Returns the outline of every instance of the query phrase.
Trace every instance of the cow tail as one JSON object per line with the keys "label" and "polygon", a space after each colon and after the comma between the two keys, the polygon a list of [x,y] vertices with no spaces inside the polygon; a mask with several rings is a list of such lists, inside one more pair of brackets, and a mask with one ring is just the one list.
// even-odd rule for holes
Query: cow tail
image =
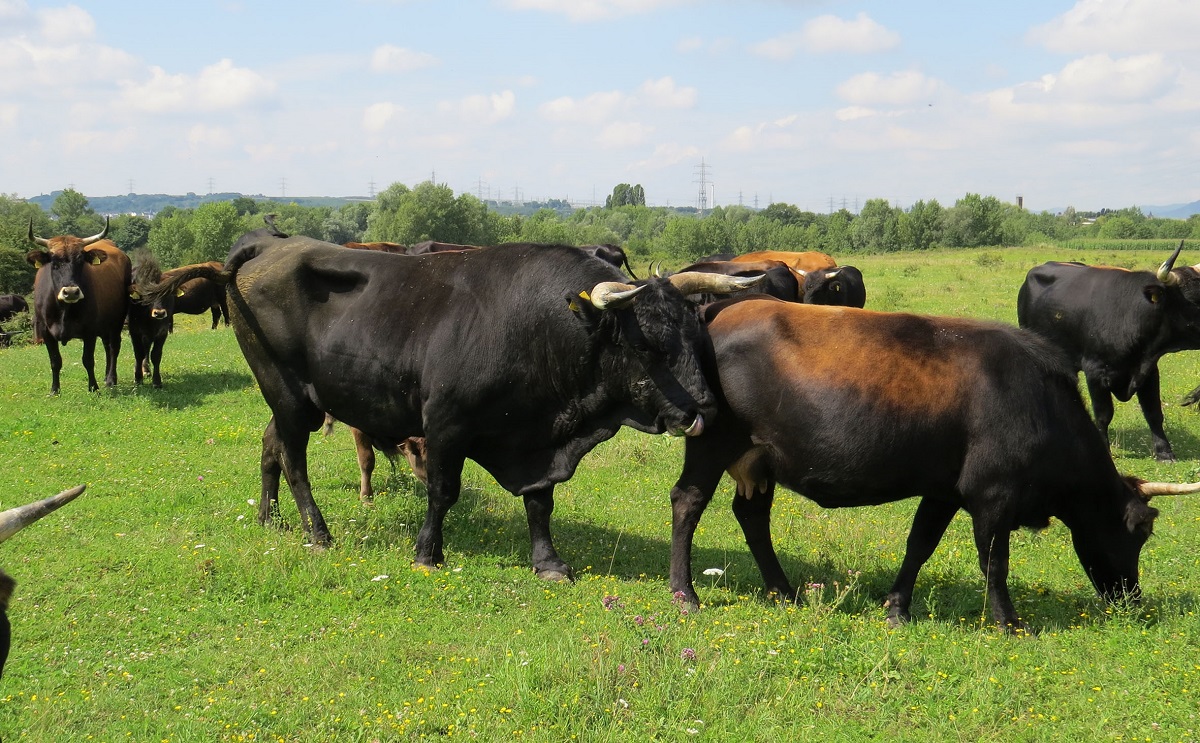
{"label": "cow tail", "polygon": [[228,263],[225,269],[218,269],[206,264],[200,264],[183,269],[171,275],[160,283],[149,285],[140,290],[144,302],[151,303],[177,290],[183,283],[196,278],[205,278],[222,285],[229,283],[236,273],[237,267],[242,261],[230,269]]}

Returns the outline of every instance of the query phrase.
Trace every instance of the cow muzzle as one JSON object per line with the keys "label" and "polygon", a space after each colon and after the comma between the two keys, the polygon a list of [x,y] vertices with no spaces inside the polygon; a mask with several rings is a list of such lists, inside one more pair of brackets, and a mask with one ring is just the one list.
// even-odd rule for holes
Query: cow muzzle
{"label": "cow muzzle", "polygon": [[151,318],[157,320],[167,319],[167,310],[160,308],[153,308],[150,313]]}
{"label": "cow muzzle", "polygon": [[73,304],[81,301],[84,297],[82,289],[77,286],[65,286],[59,289],[57,296],[57,301],[67,304]]}

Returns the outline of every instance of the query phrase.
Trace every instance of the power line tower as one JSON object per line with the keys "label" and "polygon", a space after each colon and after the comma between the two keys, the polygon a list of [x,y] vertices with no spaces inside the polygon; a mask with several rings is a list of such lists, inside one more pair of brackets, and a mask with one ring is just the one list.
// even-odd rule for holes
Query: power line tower
{"label": "power line tower", "polygon": [[709,186],[708,175],[709,168],[702,157],[701,163],[695,168],[699,178],[695,182],[699,183],[698,200],[698,207],[701,217],[703,217],[708,208],[708,190]]}
{"label": "power line tower", "polygon": [[374,199],[376,194],[375,189],[375,183],[373,179],[368,182],[368,195],[370,199]]}
{"label": "power line tower", "polygon": [[281,176],[280,181],[280,186],[281,198],[286,198],[286,178]]}
{"label": "power line tower", "polygon": [[129,179],[128,182],[128,192],[126,192],[131,194],[134,193],[134,183],[133,179]]}
{"label": "power line tower", "polygon": [[208,195],[212,195],[214,191],[214,180],[211,176],[207,179],[208,191]]}

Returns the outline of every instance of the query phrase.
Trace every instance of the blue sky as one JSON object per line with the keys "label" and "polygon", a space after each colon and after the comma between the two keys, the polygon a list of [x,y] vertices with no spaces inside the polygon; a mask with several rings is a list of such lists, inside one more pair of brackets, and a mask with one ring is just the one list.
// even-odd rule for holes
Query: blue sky
{"label": "blue sky", "polygon": [[641,184],[652,205],[697,205],[703,161],[710,204],[787,202],[817,212],[882,197],[904,208],[934,198],[947,206],[968,192],[1024,201],[1034,211],[1174,204],[1200,200],[1200,16],[1194,0],[1023,0],[959,3],[808,0],[342,0],[337,3],[220,1],[160,2],[0,0],[0,192],[27,197],[71,186],[90,196],[138,193],[231,191],[272,196],[353,196],[429,179],[487,198],[602,200],[617,183]]}

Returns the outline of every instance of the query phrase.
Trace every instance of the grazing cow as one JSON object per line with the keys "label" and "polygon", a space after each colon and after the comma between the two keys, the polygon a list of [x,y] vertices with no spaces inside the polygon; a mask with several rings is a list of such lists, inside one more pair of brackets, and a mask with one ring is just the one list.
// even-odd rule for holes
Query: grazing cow
{"label": "grazing cow", "polygon": [[768,251],[752,252],[730,258],[736,262],[754,262],[766,260],[777,260],[785,263],[804,275],[804,284],[801,288],[801,300],[805,303],[835,305],[861,308],[865,306],[866,290],[861,272],[853,266],[838,266],[835,260],[827,254],[819,252]]}
{"label": "grazing cow", "polygon": [[998,323],[749,299],[713,304],[706,310],[720,403],[716,419],[703,436],[687,440],[683,470],[671,493],[673,508],[671,589],[696,604],[689,556],[696,525],[725,470],[738,484],[732,507],[769,590],[791,597],[795,591],[776,558],[768,523],[776,482],[828,508],[872,505],[920,496],[903,563],[887,598],[890,622],[907,621],[916,577],[960,507],[971,515],[978,557],[993,614],[1002,627],[1021,627],[1007,588],[1010,533],[1020,527],[1044,528],[1053,516],[1069,527],[1076,553],[1093,586],[1104,598],[1138,597],[1138,558],[1158,512],[1147,504],[1151,495],[1200,491],[1200,483],[1187,486],[1147,483],[1121,476],[1083,404],[1071,365],[1051,343],[1031,332]]}
{"label": "grazing cow", "polygon": [[397,443],[413,435],[426,440],[428,511],[415,544],[416,563],[431,567],[443,562],[443,521],[460,494],[461,472],[467,457],[482,465],[506,490],[525,498],[535,573],[552,580],[572,575],[553,547],[549,526],[555,484],[570,479],[583,455],[626,425],[650,433],[700,434],[716,404],[700,367],[700,350],[706,340],[695,307],[683,296],[702,291],[733,290],[757,280],[693,273],[629,284],[618,269],[571,246],[518,245],[400,259],[368,251],[353,251],[304,237],[242,240],[224,270],[234,331],[273,415],[263,435],[260,522],[270,522],[282,470],[313,543],[327,545],[331,538],[308,482],[305,447],[326,413],[382,442]]}
{"label": "grazing cow", "polygon": [[[0,541],[4,541],[21,529],[72,500],[84,491],[85,485],[80,485],[40,501],[9,509],[0,514]],[[5,663],[9,654],[11,642],[11,626],[7,614],[8,605],[16,585],[15,580],[0,569],[0,677],[2,677]]]}
{"label": "grazing cow", "polygon": [[[355,445],[357,459],[360,471],[360,500],[365,503],[373,502],[373,489],[371,479],[376,463],[375,450],[377,449],[386,455],[393,468],[401,453],[405,456],[415,476],[424,484],[428,482],[425,458],[425,443],[422,437],[408,437],[397,445],[376,440],[361,430],[349,427]],[[330,415],[326,414],[322,432],[326,436],[331,434],[336,420]]]}
{"label": "grazing cow", "polygon": [[1155,458],[1164,461],[1176,460],[1164,430],[1158,361],[1166,353],[1200,348],[1200,265],[1173,269],[1183,242],[1156,273],[1070,263],[1049,262],[1032,268],[1018,293],[1017,311],[1019,324],[1040,333],[1065,351],[1075,369],[1085,375],[1096,423],[1106,440],[1114,412],[1112,396],[1123,402],[1135,395],[1151,433]]}
{"label": "grazing cow", "polygon": [[766,260],[775,260],[783,262],[799,270],[807,272],[825,268],[835,268],[838,264],[832,257],[824,253],[812,251],[801,252],[765,250],[751,252],[734,256],[729,260],[751,262]]}
{"label": "grazing cow", "polygon": [[[225,325],[229,326],[229,315],[226,302],[225,285],[207,278],[199,277],[183,283],[176,294],[173,312],[198,315],[210,311],[212,316],[211,329],[215,329],[223,316]],[[190,267],[185,266],[164,272],[164,280],[168,279],[176,272],[186,270]],[[208,263],[218,272],[224,265],[219,262]]]}
{"label": "grazing cow", "polygon": [[103,232],[90,237],[60,236],[48,238],[35,237],[31,217],[28,234],[29,240],[45,249],[30,251],[25,258],[37,268],[34,284],[34,337],[44,341],[50,361],[52,376],[51,394],[59,393],[62,360],[59,344],[77,338],[83,341],[82,362],[88,374],[90,392],[100,389],[93,369],[96,338],[101,340],[106,356],[105,383],[110,387],[117,383],[117,362],[128,303],[128,288],[131,282],[131,263],[126,254],[110,241],[104,239],[108,229],[107,219]]}
{"label": "grazing cow", "polygon": [[[736,262],[728,261],[703,261],[691,264],[681,269],[681,272],[695,271],[733,276],[764,276],[762,281],[747,291],[771,296],[785,301],[796,302],[803,301],[802,288],[805,278],[804,274],[779,261]],[[702,302],[711,302],[715,297],[708,296],[700,298]]]}
{"label": "grazing cow", "polygon": [[0,295],[0,322],[5,322],[11,319],[20,312],[24,312],[28,311],[28,304],[23,296],[16,294],[7,294],[5,295]]}
{"label": "grazing cow", "polygon": [[361,250],[371,250],[396,254],[408,254],[408,248],[402,244],[389,242],[345,242],[342,247]]}
{"label": "grazing cow", "polygon": [[135,384],[142,384],[144,373],[152,373],[152,384],[154,388],[162,388],[160,366],[165,340],[173,328],[173,316],[178,292],[144,300],[142,295],[146,288],[160,282],[164,276],[154,255],[146,253],[133,268],[133,282],[129,288],[128,326],[135,359],[134,374]]}

